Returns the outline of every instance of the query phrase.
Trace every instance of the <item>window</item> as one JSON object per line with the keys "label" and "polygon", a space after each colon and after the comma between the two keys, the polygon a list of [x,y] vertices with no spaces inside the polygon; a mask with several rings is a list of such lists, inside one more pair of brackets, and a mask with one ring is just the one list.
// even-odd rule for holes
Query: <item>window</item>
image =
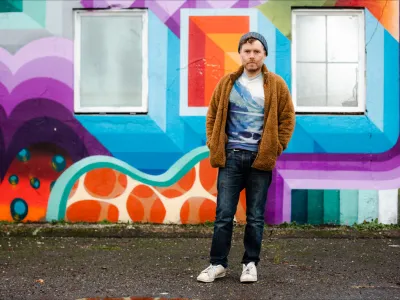
{"label": "window", "polygon": [[147,16],[147,10],[76,10],[75,15],[75,71],[74,104],[76,113],[146,113],[148,106],[148,64],[147,41],[148,37]]}
{"label": "window", "polygon": [[365,113],[365,40],[364,15],[363,10],[351,9],[294,9],[292,13],[292,88],[293,100],[297,112],[314,113]]}

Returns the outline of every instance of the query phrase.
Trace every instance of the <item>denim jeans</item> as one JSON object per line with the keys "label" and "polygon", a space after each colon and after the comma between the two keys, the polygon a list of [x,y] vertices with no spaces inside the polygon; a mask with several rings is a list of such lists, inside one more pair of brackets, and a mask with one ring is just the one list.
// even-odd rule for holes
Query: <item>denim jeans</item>
{"label": "denim jeans", "polygon": [[220,264],[227,268],[228,264],[228,256],[231,246],[231,242],[233,227],[233,222],[241,192],[245,187],[246,191],[246,223],[244,239],[244,245],[245,251],[241,262],[245,264],[253,262],[257,265],[260,260],[259,256],[261,247],[264,225],[264,214],[268,191],[272,178],[272,171],[262,171],[251,167],[257,153],[243,150],[227,150],[227,158],[225,167],[219,169],[217,187],[218,191],[217,198],[216,220],[214,226],[214,231],[210,253],[210,263],[214,265]]}

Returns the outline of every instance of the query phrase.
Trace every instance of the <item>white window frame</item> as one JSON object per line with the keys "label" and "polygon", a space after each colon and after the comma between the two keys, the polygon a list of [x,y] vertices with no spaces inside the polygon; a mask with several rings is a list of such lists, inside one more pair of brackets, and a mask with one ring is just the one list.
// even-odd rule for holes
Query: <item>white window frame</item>
{"label": "white window frame", "polygon": [[[75,24],[74,29],[74,109],[75,113],[136,113],[148,113],[148,13],[147,9],[100,9],[98,10],[74,10],[74,17]],[[142,105],[138,106],[110,107],[111,106],[88,107],[81,107],[80,96],[80,84],[81,76],[80,78],[81,58],[80,52],[81,44],[81,18],[87,16],[95,17],[100,16],[116,16],[114,15],[125,16],[141,16],[143,24],[142,35]]]}
{"label": "white window frame", "polygon": [[[365,113],[366,107],[366,88],[365,84],[366,80],[365,75],[366,62],[365,47],[365,36],[366,32],[365,23],[365,15],[363,9],[292,9],[292,53],[291,57],[292,75],[292,97],[296,112],[309,113],[352,113],[354,114]],[[297,101],[296,86],[297,82],[296,63],[297,65],[296,50],[297,43],[296,38],[296,16],[305,16],[303,15],[312,16],[342,16],[357,15],[359,22],[359,57],[358,64],[359,68],[358,75],[358,88],[357,95],[358,107],[336,107],[298,106]]]}

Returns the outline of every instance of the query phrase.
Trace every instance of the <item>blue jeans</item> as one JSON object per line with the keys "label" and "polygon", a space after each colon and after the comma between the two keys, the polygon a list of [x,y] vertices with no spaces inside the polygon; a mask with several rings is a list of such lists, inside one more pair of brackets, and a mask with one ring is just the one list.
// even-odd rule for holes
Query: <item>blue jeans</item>
{"label": "blue jeans", "polygon": [[210,254],[210,263],[214,265],[220,264],[227,268],[228,264],[228,256],[231,246],[233,223],[241,191],[246,188],[246,224],[244,238],[244,245],[245,251],[242,259],[242,263],[246,264],[250,262],[257,264],[260,260],[259,256],[261,247],[264,225],[264,214],[268,191],[272,178],[272,171],[264,171],[252,168],[251,166],[258,153],[242,150],[227,150],[227,158],[225,167],[219,169],[217,188],[218,189],[217,200],[216,218],[214,226],[214,231]]}

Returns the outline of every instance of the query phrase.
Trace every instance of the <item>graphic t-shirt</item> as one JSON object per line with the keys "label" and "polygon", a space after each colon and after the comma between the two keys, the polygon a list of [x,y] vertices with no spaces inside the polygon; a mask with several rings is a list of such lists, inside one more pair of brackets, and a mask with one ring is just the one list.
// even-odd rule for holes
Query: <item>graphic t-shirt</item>
{"label": "graphic t-shirt", "polygon": [[228,137],[227,149],[238,148],[251,151],[258,151],[258,144],[260,140],[263,128],[264,118],[264,94],[262,73],[253,78],[249,78],[244,72],[235,83],[230,95],[229,110],[226,130]]}

